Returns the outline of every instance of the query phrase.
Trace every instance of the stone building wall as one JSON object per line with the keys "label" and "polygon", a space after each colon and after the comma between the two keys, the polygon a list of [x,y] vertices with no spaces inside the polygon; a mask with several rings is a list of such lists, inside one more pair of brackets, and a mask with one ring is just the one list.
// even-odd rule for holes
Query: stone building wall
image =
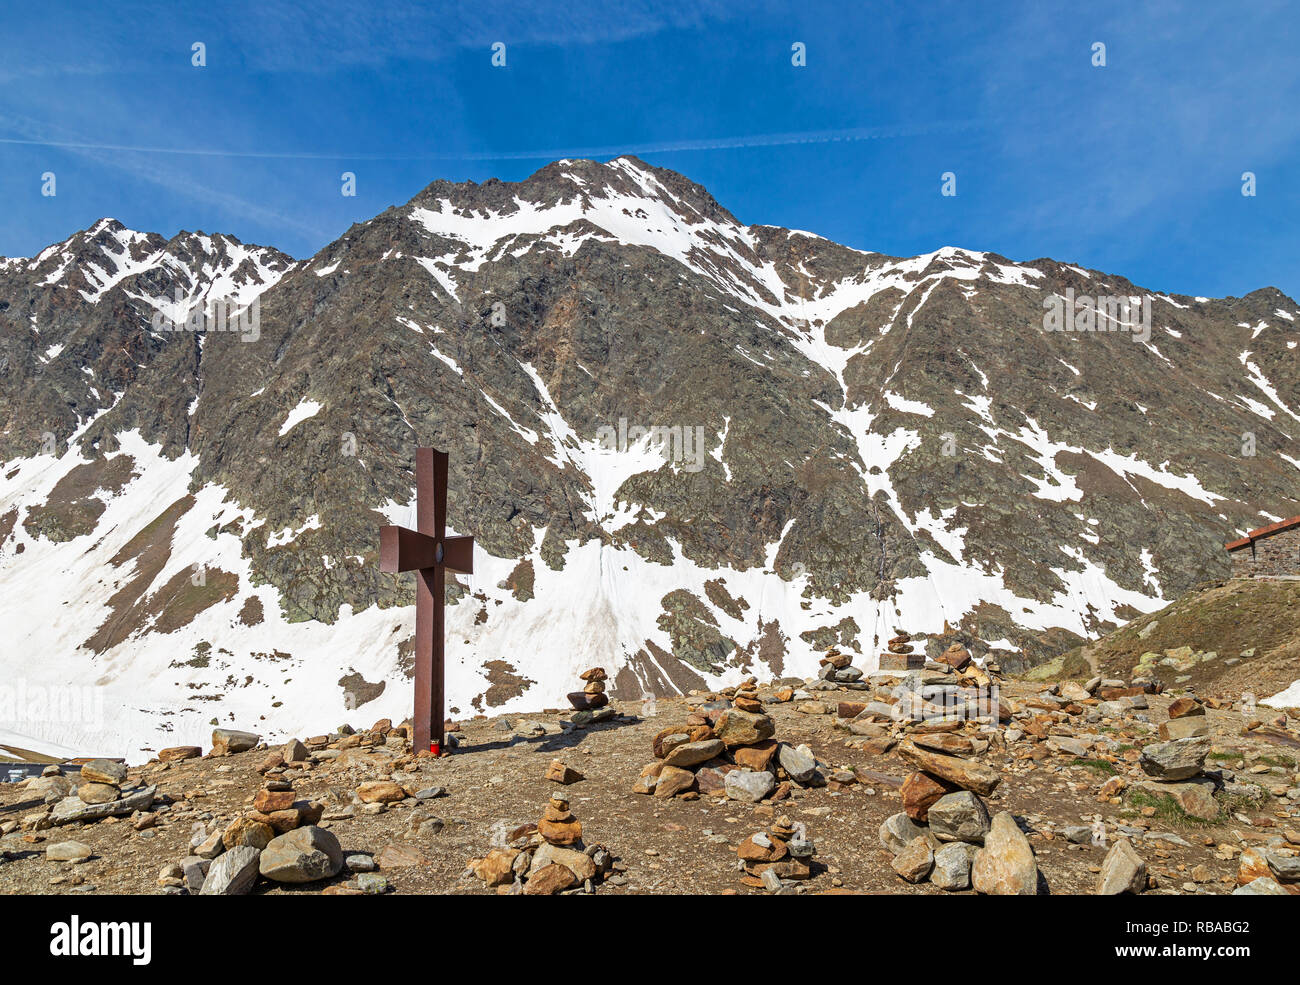
{"label": "stone building wall", "polygon": [[1250,544],[1231,552],[1232,573],[1234,577],[1280,576],[1285,575],[1300,576],[1300,527],[1258,539]]}

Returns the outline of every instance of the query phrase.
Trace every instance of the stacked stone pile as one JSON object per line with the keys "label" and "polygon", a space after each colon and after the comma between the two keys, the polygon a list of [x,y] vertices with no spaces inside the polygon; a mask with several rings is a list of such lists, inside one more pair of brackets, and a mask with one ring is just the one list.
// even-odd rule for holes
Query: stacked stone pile
{"label": "stacked stone pile", "polygon": [[582,838],[583,827],[573,814],[568,801],[561,795],[553,794],[538,823],[525,825],[509,834],[507,846],[492,849],[486,856],[468,860],[467,871],[501,894],[549,895],[591,892],[615,867],[615,860],[607,847],[597,844],[585,845]]}
{"label": "stacked stone pile", "polygon": [[850,656],[832,646],[820,660],[819,680],[813,687],[820,689],[862,690],[869,686],[863,682],[864,671],[852,665]]}
{"label": "stacked stone pile", "polygon": [[777,818],[768,830],[755,833],[744,840],[737,849],[744,875],[741,880],[742,884],[754,888],[763,888],[773,892],[788,890],[796,884],[810,879],[814,873],[815,846],[785,815]]}
{"label": "stacked stone pile", "polygon": [[567,698],[574,709],[580,711],[594,711],[607,705],[609,700],[606,690],[607,675],[604,669],[600,667],[594,667],[583,672],[579,677],[584,683],[583,690],[569,693]]}
{"label": "stacked stone pile", "polygon": [[833,781],[837,788],[857,782],[852,771],[829,770],[818,762],[809,746],[786,744],[775,739],[775,724],[769,715],[749,709],[763,708],[752,680],[740,686],[731,697],[706,695],[683,724],[662,729],[651,742],[654,761],[645,767],[633,785],[632,792],[661,798],[698,799],[702,794],[749,803],[777,801],[788,797],[793,786],[824,786]]}
{"label": "stacked stone pile", "polygon": [[915,653],[910,634],[903,630],[895,629],[895,636],[888,641],[886,651],[880,654],[878,666],[881,671],[905,671],[923,669],[925,662],[924,654]]}
{"label": "stacked stone pile", "polygon": [[27,816],[22,823],[26,829],[35,830],[74,823],[90,823],[104,818],[126,816],[150,809],[155,800],[156,786],[129,782],[127,766],[114,760],[98,759],[88,761],[81,766],[78,783],[59,766],[46,767],[41,776],[29,779],[22,785],[26,795],[38,797],[45,801],[45,808],[40,812]]}

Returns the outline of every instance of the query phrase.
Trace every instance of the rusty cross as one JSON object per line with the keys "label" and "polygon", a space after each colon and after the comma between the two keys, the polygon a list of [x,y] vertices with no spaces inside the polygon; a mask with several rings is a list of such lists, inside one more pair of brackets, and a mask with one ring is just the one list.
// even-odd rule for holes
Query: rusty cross
{"label": "rusty cross", "polygon": [[445,537],[448,462],[448,453],[417,447],[415,466],[417,530],[396,526],[382,526],[380,533],[380,569],[385,572],[415,571],[417,576],[413,737],[412,749],[417,752],[426,749],[439,756],[444,746],[444,612],[446,572],[472,573],[473,538],[469,536]]}

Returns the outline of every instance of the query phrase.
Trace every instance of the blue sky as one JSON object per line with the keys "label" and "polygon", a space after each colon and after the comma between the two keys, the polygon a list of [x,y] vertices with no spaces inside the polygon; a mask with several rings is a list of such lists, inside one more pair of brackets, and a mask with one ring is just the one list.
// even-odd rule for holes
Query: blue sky
{"label": "blue sky", "polygon": [[[302,257],[438,178],[519,180],[557,156],[607,158],[627,151],[699,181],[742,221],[808,229],[857,248],[907,256],[949,245],[994,251],[1019,260],[1048,256],[1124,275],[1145,288],[1198,295],[1240,295],[1269,284],[1300,298],[1300,53],[1300,11],[1290,3],[1095,3],[1083,12],[1066,3],[674,3],[572,0],[553,4],[436,3],[190,4],[64,3],[1,14],[6,52],[0,79],[0,255],[30,255],[109,214],[137,229],[222,231]],[[357,197],[340,195],[341,172],[357,174]],[[791,66],[792,43],[806,44],[807,67]],[[957,174],[957,196],[939,194],[945,171]],[[41,174],[57,175],[57,196],[41,196]],[[491,66],[491,45],[506,43],[506,67]],[[190,65],[194,42],[206,44],[207,67]],[[1241,195],[1243,171],[1256,174],[1257,196]],[[1092,44],[1106,44],[1106,67],[1092,66]]]}

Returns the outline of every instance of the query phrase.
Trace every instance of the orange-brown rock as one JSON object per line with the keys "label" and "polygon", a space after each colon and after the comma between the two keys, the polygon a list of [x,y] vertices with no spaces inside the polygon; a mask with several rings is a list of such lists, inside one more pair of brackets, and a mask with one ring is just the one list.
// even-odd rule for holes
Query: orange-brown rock
{"label": "orange-brown rock", "polygon": [[275,791],[263,789],[258,791],[254,799],[253,806],[256,811],[268,814],[273,812],[290,808],[294,804],[295,796],[294,791]]}
{"label": "orange-brown rock", "polygon": [[1168,718],[1173,719],[1194,716],[1205,716],[1205,707],[1193,697],[1180,697],[1171,703],[1168,708]]}
{"label": "orange-brown rock", "polygon": [[393,803],[405,799],[406,793],[400,785],[391,781],[368,781],[360,785],[357,789],[357,795],[363,803]]}
{"label": "orange-brown rock", "polygon": [[525,895],[552,895],[576,886],[578,882],[577,877],[567,866],[554,862],[544,866],[529,876],[523,891]]}
{"label": "orange-brown rock", "polygon": [[900,788],[904,810],[908,817],[917,822],[927,822],[929,809],[944,795],[958,788],[950,783],[942,782],[927,774],[919,771],[910,774],[904,780]]}
{"label": "orange-brown rock", "polygon": [[767,739],[753,745],[736,747],[731,753],[738,766],[760,772],[770,769],[778,751],[779,746],[775,740]]}
{"label": "orange-brown rock", "polygon": [[974,762],[921,749],[910,741],[901,743],[897,750],[900,757],[918,770],[928,773],[934,777],[983,796],[988,796],[1000,784],[1001,776],[996,769]]}

